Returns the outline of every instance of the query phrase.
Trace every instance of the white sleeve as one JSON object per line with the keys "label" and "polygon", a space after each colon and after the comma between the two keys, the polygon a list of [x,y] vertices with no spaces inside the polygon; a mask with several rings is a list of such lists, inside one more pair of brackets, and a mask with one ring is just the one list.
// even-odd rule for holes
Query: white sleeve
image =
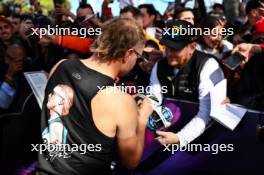
{"label": "white sleeve", "polygon": [[200,75],[199,94],[199,110],[195,117],[182,129],[177,133],[178,137],[180,141],[180,145],[181,147],[186,145],[198,137],[203,133],[206,128],[207,124],[211,121],[209,114],[210,114],[210,96],[209,92],[214,86],[214,84],[218,83],[215,81],[220,81],[225,78],[224,77],[223,73],[216,60],[212,58],[210,58],[205,64],[202,70]]}
{"label": "white sleeve", "polygon": [[234,47],[232,43],[226,40],[223,40],[223,46],[224,44],[223,52],[227,52],[234,49],[232,48]]}
{"label": "white sleeve", "polygon": [[158,79],[157,74],[157,67],[158,61],[154,66],[151,73],[150,79],[150,83],[149,85],[151,89],[151,93],[155,96],[156,96],[159,101],[159,104],[161,104],[163,99],[162,92],[162,88]]}

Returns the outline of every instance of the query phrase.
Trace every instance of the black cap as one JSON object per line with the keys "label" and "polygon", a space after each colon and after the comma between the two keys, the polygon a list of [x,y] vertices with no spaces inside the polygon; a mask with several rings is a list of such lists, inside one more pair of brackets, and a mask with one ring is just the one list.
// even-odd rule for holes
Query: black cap
{"label": "black cap", "polygon": [[190,23],[186,21],[180,20],[172,20],[167,22],[167,29],[162,31],[164,32],[162,34],[162,39],[160,40],[160,44],[161,44],[176,50],[179,50],[183,48],[189,44],[197,40],[197,36],[193,35],[194,31],[194,26]]}

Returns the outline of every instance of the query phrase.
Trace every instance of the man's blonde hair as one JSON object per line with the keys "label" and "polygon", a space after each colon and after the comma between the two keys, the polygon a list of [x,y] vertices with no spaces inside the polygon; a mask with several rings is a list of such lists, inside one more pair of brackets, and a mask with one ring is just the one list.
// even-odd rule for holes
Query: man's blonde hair
{"label": "man's blonde hair", "polygon": [[135,20],[127,18],[122,18],[118,17],[120,18],[115,18],[105,23],[104,24],[102,28],[102,34],[95,40],[90,48],[91,52],[95,53],[103,60],[107,61],[107,59],[115,59],[122,58],[125,54],[127,50],[132,48],[136,46],[138,44],[140,44],[144,45],[145,43],[145,38],[143,30],[137,23]]}

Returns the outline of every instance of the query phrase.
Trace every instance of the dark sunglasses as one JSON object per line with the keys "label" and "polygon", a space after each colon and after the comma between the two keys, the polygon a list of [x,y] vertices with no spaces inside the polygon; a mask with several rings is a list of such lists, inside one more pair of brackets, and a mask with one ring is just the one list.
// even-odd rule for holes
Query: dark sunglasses
{"label": "dark sunglasses", "polygon": [[78,17],[77,20],[79,22],[81,22],[85,20],[86,16],[82,16],[84,17]]}
{"label": "dark sunglasses", "polygon": [[137,54],[139,62],[141,61],[148,62],[149,61],[148,58],[144,55],[144,51],[143,54],[141,54],[137,51],[134,49],[132,50]]}

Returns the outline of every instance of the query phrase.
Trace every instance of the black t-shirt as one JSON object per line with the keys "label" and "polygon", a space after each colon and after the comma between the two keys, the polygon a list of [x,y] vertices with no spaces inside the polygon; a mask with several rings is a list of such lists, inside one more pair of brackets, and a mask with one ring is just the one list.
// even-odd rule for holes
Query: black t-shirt
{"label": "black t-shirt", "polygon": [[114,80],[107,76],[87,67],[79,60],[66,60],[61,63],[55,71],[48,83],[45,92],[45,98],[43,104],[41,123],[43,143],[39,146],[39,150],[42,146],[42,150],[39,153],[37,168],[39,174],[81,175],[90,174],[111,174],[110,166],[111,162],[115,139],[107,136],[98,130],[93,121],[91,109],[91,101],[92,99],[102,87],[110,86],[114,86]]}

